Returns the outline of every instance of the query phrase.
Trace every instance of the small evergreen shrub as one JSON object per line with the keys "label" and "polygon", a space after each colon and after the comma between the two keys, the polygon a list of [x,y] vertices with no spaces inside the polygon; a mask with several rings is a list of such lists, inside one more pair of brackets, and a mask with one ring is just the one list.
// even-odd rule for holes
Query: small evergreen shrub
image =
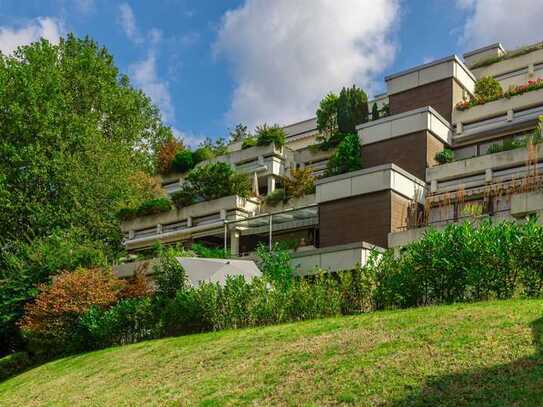
{"label": "small evergreen shrub", "polygon": [[347,134],[344,139],[339,145],[337,150],[329,160],[327,165],[326,176],[330,176],[337,175],[361,169],[362,165],[361,160],[361,150],[359,140],[357,135],[353,133],[354,134]]}
{"label": "small evergreen shrub", "polygon": [[168,198],[158,198],[145,201],[137,208],[136,212],[137,216],[144,216],[162,213],[167,212],[172,209],[172,201]]}
{"label": "small evergreen shrub", "polygon": [[208,147],[199,147],[193,152],[192,156],[193,160],[193,164],[195,165],[201,162],[215,158],[215,155],[212,149]]}
{"label": "small evergreen shrub", "polygon": [[277,148],[283,147],[285,143],[286,137],[284,130],[278,125],[269,126],[266,124],[256,127],[256,145],[261,146],[269,145],[273,143]]}
{"label": "small evergreen shrub", "polygon": [[284,189],[286,194],[288,198],[294,197],[295,198],[300,198],[306,195],[311,194],[315,192],[315,179],[310,168],[307,167],[302,169],[290,169],[290,177],[285,177],[283,181],[284,185]]}
{"label": "small evergreen shrub", "polygon": [[503,96],[503,92],[502,88],[500,84],[496,79],[491,76],[485,76],[485,77],[478,79],[475,84],[475,88],[474,92],[476,98],[483,100],[487,102],[490,101],[495,100]]}
{"label": "small evergreen shrub", "polygon": [[435,154],[435,160],[440,164],[444,164],[452,162],[454,159],[454,154],[452,150],[447,148],[445,148],[445,149]]}
{"label": "small evergreen shrub", "polygon": [[175,206],[179,209],[192,205],[196,202],[197,198],[194,193],[190,188],[183,188],[171,194],[171,199]]}
{"label": "small evergreen shrub", "polygon": [[265,199],[265,203],[270,206],[275,206],[282,202],[286,202],[288,199],[284,189],[280,188],[277,188],[272,192],[267,195]]}
{"label": "small evergreen shrub", "polygon": [[242,143],[242,149],[245,149],[253,147],[257,145],[257,141],[256,137],[249,137],[245,139],[244,139]]}
{"label": "small evergreen shrub", "polygon": [[172,167],[175,171],[183,173],[189,171],[194,168],[196,164],[194,158],[194,154],[190,149],[185,149],[178,152],[175,156],[172,162]]}
{"label": "small evergreen shrub", "polygon": [[379,107],[378,109],[377,103],[374,103],[372,107],[372,120],[378,120],[380,116]]}

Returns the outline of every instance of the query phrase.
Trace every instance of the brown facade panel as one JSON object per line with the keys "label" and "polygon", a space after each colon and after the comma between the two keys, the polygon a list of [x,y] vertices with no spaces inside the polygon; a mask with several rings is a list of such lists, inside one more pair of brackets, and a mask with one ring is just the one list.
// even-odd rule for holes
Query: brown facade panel
{"label": "brown facade panel", "polygon": [[389,96],[389,100],[390,114],[393,115],[428,106],[432,107],[448,121],[451,121],[453,105],[453,86],[454,82],[453,78],[448,78],[434,82],[411,89],[395,94]]}
{"label": "brown facade panel", "polygon": [[381,191],[364,195],[324,203],[319,205],[320,240],[320,247],[326,247],[363,241],[383,247],[387,247],[387,240],[391,225],[391,191]]}
{"label": "brown facade panel", "polygon": [[[427,140],[426,161],[426,168],[430,168],[438,164],[435,159],[435,155],[443,150],[445,146],[443,142],[435,137],[431,134],[428,134]],[[426,178],[420,178],[423,180]]]}
{"label": "brown facade panel", "polygon": [[408,207],[409,209],[410,202],[408,199],[392,191],[391,192],[391,232],[395,232],[399,231],[404,230],[407,225]]}
{"label": "brown facade panel", "polygon": [[426,131],[423,131],[383,141],[362,146],[361,151],[362,168],[370,168],[379,165],[393,163],[422,180],[425,180],[425,175],[427,159],[427,138],[430,137]]}

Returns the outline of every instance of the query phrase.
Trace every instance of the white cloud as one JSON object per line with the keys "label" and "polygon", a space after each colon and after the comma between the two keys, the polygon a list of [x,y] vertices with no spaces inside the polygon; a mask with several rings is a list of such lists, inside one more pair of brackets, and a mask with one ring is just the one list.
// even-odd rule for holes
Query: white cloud
{"label": "white cloud", "polygon": [[119,7],[119,21],[120,25],[127,37],[136,44],[140,44],[144,41],[138,30],[134,13],[130,5],[126,3],[122,3]]}
{"label": "white cloud", "polygon": [[146,95],[148,95],[151,99],[159,108],[162,114],[163,119],[167,122],[173,120],[175,115],[170,93],[167,84],[159,79],[158,77],[156,65],[156,58],[153,52],[149,52],[148,56],[143,60],[129,66],[129,73],[136,86],[140,87]]}
{"label": "white cloud", "polygon": [[501,42],[509,48],[540,41],[543,37],[543,5],[541,0],[457,0],[456,6],[467,11],[468,17],[463,27],[463,33],[459,41],[468,48],[475,48],[497,42]]}
{"label": "white cloud", "polygon": [[231,108],[227,115],[230,122],[244,121],[252,126],[263,121],[285,123],[307,118],[314,114],[319,100],[327,93],[355,83],[371,92],[375,87],[372,81],[394,60],[395,46],[389,37],[399,19],[399,0],[374,0],[370,1],[350,0],[275,0],[247,0],[242,7],[227,12],[223,17],[215,46],[216,53],[226,57],[232,67],[236,82]]}
{"label": "white cloud", "polygon": [[19,46],[29,44],[38,40],[44,38],[55,44],[58,43],[62,30],[63,32],[62,25],[57,19],[50,17],[40,17],[30,21],[25,25],[17,28],[9,27],[0,27],[0,51],[7,55],[12,54]]}
{"label": "white cloud", "polygon": [[175,137],[183,141],[184,145],[187,146],[194,148],[196,147],[205,140],[205,137],[200,135],[196,135],[192,133],[188,133],[180,130],[176,128],[172,128],[172,131]]}

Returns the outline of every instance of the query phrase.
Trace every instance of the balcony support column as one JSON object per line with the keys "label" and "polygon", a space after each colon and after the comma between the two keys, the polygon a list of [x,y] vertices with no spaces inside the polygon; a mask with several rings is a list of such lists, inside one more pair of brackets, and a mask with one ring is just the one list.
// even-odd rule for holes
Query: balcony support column
{"label": "balcony support column", "polygon": [[276,181],[275,176],[271,174],[271,175],[268,176],[267,181],[267,194],[270,194],[275,191],[276,187]]}
{"label": "balcony support column", "polygon": [[240,232],[235,229],[231,231],[230,236],[230,254],[233,256],[239,256],[239,248]]}

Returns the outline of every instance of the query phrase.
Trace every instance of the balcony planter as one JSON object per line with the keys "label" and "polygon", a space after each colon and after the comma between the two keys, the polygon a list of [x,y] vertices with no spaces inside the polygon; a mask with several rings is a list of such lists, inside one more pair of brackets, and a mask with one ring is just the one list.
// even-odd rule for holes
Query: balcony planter
{"label": "balcony planter", "polygon": [[154,227],[159,224],[162,225],[182,221],[190,217],[193,218],[219,213],[223,210],[232,210],[237,209],[248,212],[254,212],[258,206],[257,202],[250,198],[244,198],[234,195],[210,201],[200,202],[190,206],[178,209],[173,209],[167,212],[158,214],[141,217],[127,221],[121,222],[121,228],[123,232],[127,232],[131,230],[140,230]]}
{"label": "balcony planter", "polygon": [[509,99],[503,98],[480,105],[474,106],[466,110],[460,110],[454,109],[452,119],[453,123],[460,123],[464,124],[473,122],[500,115],[505,115],[510,110],[515,111],[543,104],[543,89],[531,91],[519,95],[513,96]]}
{"label": "balcony planter", "polygon": [[[433,167],[426,170],[426,178],[427,182],[438,181],[442,181],[484,173],[488,169],[494,170],[509,167],[519,166],[525,164],[529,160],[527,148],[519,148],[517,149],[471,158]],[[543,145],[537,151],[537,160],[543,160]]]}

